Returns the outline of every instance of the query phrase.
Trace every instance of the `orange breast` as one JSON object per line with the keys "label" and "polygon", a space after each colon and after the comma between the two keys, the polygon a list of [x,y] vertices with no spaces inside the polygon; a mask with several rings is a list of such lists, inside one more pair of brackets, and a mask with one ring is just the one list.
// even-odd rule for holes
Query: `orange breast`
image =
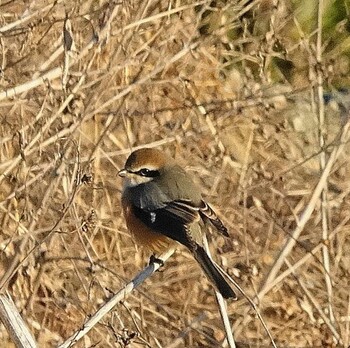
{"label": "orange breast", "polygon": [[137,244],[143,247],[149,251],[155,253],[159,256],[159,255],[175,245],[176,242],[157,232],[153,231],[148,227],[133,214],[132,208],[124,198],[122,201],[123,210],[127,226],[132,236]]}

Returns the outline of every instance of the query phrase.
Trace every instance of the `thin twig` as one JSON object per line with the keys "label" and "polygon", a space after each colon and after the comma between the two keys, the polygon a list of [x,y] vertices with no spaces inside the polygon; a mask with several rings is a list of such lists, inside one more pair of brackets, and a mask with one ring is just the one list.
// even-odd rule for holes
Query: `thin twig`
{"label": "thin twig", "polygon": [[[93,315],[87,320],[81,328],[68,338],[65,342],[61,344],[58,348],[66,348],[71,347],[79,340],[89,332],[101,319],[112,310],[114,306],[125,298],[127,294],[131,293],[131,291],[135,289],[160,268],[161,264],[156,262],[149,265],[145,268],[131,281],[123,288],[120,290]],[[159,258],[164,262],[174,253],[175,249],[169,249],[166,253],[162,254]]]}
{"label": "thin twig", "polygon": [[[314,307],[318,312],[328,327],[331,331],[338,343],[342,344],[342,341],[339,334],[333,324],[324,312],[321,307],[316,300],[309,290],[307,288],[302,279],[301,275],[296,276],[293,269],[291,269],[293,274],[295,275],[295,278],[298,283],[303,290],[307,297]],[[288,267],[291,267],[290,263],[286,259],[286,263]]]}
{"label": "thin twig", "polygon": [[345,347],[349,347],[350,343],[350,319],[349,321],[350,315],[350,292],[348,295],[348,304],[346,316],[347,320],[346,319],[345,331],[345,335],[344,333],[345,340],[344,345]]}
{"label": "thin twig", "polygon": [[[62,67],[57,67],[35,79],[33,79],[18,86],[13,87],[1,92],[0,93],[0,100],[7,99],[28,91],[43,84],[46,84],[47,82],[62,76],[63,71]],[[83,48],[81,52],[78,56],[71,60],[69,67],[82,60],[90,51],[96,44],[96,36],[95,34],[88,44]],[[98,43],[102,42],[106,39],[110,29],[107,25],[100,30],[98,34],[99,39]],[[117,8],[119,8],[119,4],[116,4],[108,20],[109,21],[113,20],[117,13]]]}
{"label": "thin twig", "polygon": [[[303,265],[312,257],[318,252],[320,251],[322,247],[322,243],[320,243],[314,247],[311,251],[306,254],[299,260],[294,264],[293,263],[292,267],[287,269],[276,277],[273,282],[270,283],[266,285],[266,287],[256,295],[257,298],[261,300],[266,294],[278,284],[280,283],[287,277],[292,273],[292,269],[295,271],[297,269]],[[346,217],[343,222],[342,221],[341,227],[335,229],[330,233],[329,238],[330,241],[340,232],[342,231],[342,227],[350,220],[350,217]]]}
{"label": "thin twig", "polygon": [[286,242],[279,255],[275,263],[268,274],[259,291],[259,293],[264,293],[266,288],[269,284],[273,282],[281,268],[286,258],[292,250],[297,240],[304,228],[306,224],[309,220],[315,208],[317,202],[327,181],[327,179],[334,164],[337,159],[342,152],[346,143],[349,138],[349,134],[350,120],[344,126],[340,139],[340,145],[334,148],[329,158],[324,170],[316,187],[315,188],[308,204],[301,215],[296,228],[293,232],[290,237]]}
{"label": "thin twig", "polygon": [[10,23],[0,28],[0,33],[6,33],[6,32],[11,30],[18,26],[24,26],[24,24],[36,16],[40,16],[41,18],[45,15],[41,14],[46,11],[50,11],[54,6],[59,4],[63,2],[63,0],[57,0],[44,7],[40,8],[36,11],[32,13],[30,13],[26,16],[21,18],[16,21]]}
{"label": "thin twig", "polygon": [[215,262],[215,264],[225,275],[231,282],[247,300],[256,313],[266,332],[270,339],[271,343],[274,348],[278,348],[265,322],[259,311],[259,310],[254,302],[245,292],[235,280],[217,264]]}
{"label": "thin twig", "polygon": [[[320,170],[322,171],[325,169],[326,159],[325,151],[322,151],[325,144],[324,133],[325,135],[325,123],[323,91],[323,72],[321,68],[322,58],[322,27],[323,5],[323,0],[318,0],[318,26],[317,35],[316,58],[316,65],[318,100],[319,132],[319,143],[321,152],[319,157],[320,163]],[[334,315],[332,303],[333,294],[332,281],[330,275],[330,268],[329,247],[328,243],[324,243],[322,250],[324,273],[328,298],[329,319],[334,323]],[[324,242],[328,241],[328,235],[329,231],[328,224],[329,219],[328,200],[328,180],[326,180],[321,196],[321,208],[322,230],[322,238]]]}
{"label": "thin twig", "polygon": [[[227,342],[230,348],[236,348],[232,330],[229,319],[227,311],[226,303],[221,294],[221,293],[216,290],[215,293],[219,307],[220,314],[223,322],[226,334]],[[204,248],[211,259],[211,256],[207,238],[204,236],[203,240]]]}

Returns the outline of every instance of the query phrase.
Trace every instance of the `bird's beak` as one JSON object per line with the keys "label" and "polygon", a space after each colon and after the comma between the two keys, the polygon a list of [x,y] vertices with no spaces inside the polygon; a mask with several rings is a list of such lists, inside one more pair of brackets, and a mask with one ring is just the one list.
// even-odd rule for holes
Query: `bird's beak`
{"label": "bird's beak", "polygon": [[127,173],[127,170],[123,169],[119,171],[118,174],[120,177],[126,177]]}

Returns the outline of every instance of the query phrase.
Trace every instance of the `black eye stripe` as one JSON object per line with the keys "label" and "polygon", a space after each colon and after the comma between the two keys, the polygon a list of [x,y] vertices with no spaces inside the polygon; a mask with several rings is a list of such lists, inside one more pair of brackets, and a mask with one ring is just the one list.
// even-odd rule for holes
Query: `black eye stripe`
{"label": "black eye stripe", "polygon": [[134,172],[136,174],[146,177],[156,177],[160,175],[160,172],[157,170],[152,170],[145,168],[143,168],[139,170]]}

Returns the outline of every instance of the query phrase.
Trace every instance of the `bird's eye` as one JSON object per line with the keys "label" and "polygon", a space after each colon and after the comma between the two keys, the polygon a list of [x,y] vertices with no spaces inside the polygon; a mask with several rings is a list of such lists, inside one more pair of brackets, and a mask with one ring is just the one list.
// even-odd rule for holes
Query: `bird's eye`
{"label": "bird's eye", "polygon": [[145,168],[144,168],[140,170],[139,173],[140,175],[144,176],[148,176],[148,175],[150,171],[149,169]]}
{"label": "bird's eye", "polygon": [[159,171],[155,170],[151,170],[147,168],[143,168],[141,169],[136,173],[138,174],[145,177],[155,177],[159,175]]}

